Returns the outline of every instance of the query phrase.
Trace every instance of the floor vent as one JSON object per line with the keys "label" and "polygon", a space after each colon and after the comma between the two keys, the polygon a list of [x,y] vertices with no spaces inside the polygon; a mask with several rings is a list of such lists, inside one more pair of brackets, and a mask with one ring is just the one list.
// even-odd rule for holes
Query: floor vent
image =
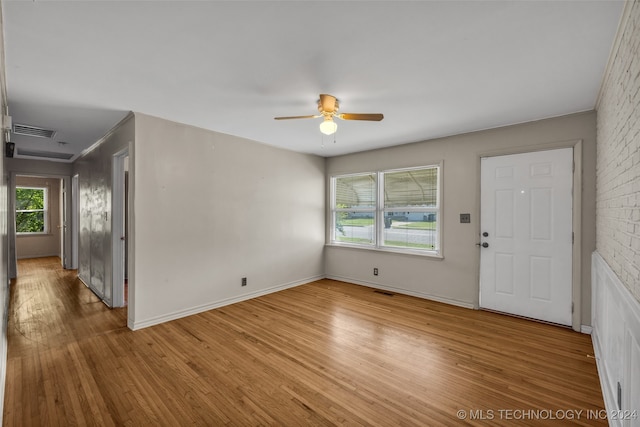
{"label": "floor vent", "polygon": [[387,296],[394,296],[395,294],[390,292],[378,290],[374,290],[374,293],[378,293]]}
{"label": "floor vent", "polygon": [[32,126],[23,124],[19,124],[15,123],[13,127],[13,133],[16,135],[22,135],[36,137],[52,139],[57,131],[36,127]]}
{"label": "floor vent", "polygon": [[47,151],[31,150],[21,148],[17,148],[16,154],[20,156],[34,157],[52,159],[69,160],[75,155],[72,153],[51,152]]}

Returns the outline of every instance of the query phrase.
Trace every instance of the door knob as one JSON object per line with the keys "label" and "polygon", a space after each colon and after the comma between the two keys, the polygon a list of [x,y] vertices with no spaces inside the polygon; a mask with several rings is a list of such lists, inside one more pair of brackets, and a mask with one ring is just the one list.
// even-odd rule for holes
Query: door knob
{"label": "door knob", "polygon": [[484,243],[479,243],[475,244],[478,246],[482,246],[484,248],[488,248],[489,246],[490,245],[486,242],[482,242]]}
{"label": "door knob", "polygon": [[489,236],[489,233],[488,232],[484,232],[483,231],[482,236],[487,237]]}

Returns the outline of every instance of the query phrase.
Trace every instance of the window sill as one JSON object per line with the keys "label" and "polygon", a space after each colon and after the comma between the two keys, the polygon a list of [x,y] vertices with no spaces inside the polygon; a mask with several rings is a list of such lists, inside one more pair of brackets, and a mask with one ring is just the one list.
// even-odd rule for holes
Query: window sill
{"label": "window sill", "polygon": [[437,260],[443,260],[444,256],[440,253],[433,251],[424,251],[396,248],[385,248],[370,246],[357,245],[338,243],[332,243],[334,242],[325,244],[325,246],[335,248],[341,248],[361,250],[379,252],[422,257],[431,258]]}
{"label": "window sill", "polygon": [[44,232],[42,233],[16,233],[16,237],[45,237],[52,236],[52,234],[50,233]]}

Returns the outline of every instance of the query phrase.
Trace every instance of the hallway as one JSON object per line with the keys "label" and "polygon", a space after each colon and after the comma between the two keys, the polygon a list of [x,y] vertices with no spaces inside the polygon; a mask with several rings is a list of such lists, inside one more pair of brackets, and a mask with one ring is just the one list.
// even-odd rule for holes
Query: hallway
{"label": "hallway", "polygon": [[[11,289],[8,330],[8,358],[4,418],[4,425],[64,425],[74,419],[81,424],[104,424],[94,412],[99,395],[91,374],[84,375],[97,361],[86,357],[83,348],[97,336],[129,331],[126,326],[126,308],[110,310],[77,278],[75,270],[62,270],[59,257],[18,260],[18,279],[13,281]],[[75,412],[71,414],[65,412],[72,408]],[[70,409],[66,403],[72,403]]]}

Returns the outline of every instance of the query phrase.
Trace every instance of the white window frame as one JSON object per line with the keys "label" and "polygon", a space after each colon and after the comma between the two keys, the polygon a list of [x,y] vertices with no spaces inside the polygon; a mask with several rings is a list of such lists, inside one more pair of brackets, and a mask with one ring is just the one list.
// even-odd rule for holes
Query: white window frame
{"label": "white window frame", "polygon": [[[18,212],[43,212],[44,224],[44,230],[41,232],[17,232],[17,223],[16,226],[16,234],[20,236],[44,235],[49,234],[49,200],[48,189],[47,187],[29,186],[17,185],[16,188],[17,189],[43,190],[43,204],[44,208],[42,209],[21,210],[16,208],[16,216]],[[14,192],[14,198],[17,196]],[[16,206],[17,208],[17,199],[16,201]]]}
{"label": "white window frame", "polygon": [[[330,177],[330,245],[349,247],[372,250],[419,255],[442,258],[442,231],[443,217],[442,213],[443,161],[437,163],[421,166],[360,173],[335,175]],[[362,209],[354,208],[340,209],[336,208],[336,183],[339,178],[376,174],[376,204],[374,215],[375,232],[372,244],[336,241],[336,213],[341,211],[356,212],[361,211],[370,213],[373,209]],[[426,169],[437,168],[436,207],[408,207],[384,208],[384,176],[389,173]],[[409,248],[384,245],[384,224],[385,212],[428,212],[435,213],[437,217],[435,231],[436,235],[435,244],[435,249],[429,249]]]}

